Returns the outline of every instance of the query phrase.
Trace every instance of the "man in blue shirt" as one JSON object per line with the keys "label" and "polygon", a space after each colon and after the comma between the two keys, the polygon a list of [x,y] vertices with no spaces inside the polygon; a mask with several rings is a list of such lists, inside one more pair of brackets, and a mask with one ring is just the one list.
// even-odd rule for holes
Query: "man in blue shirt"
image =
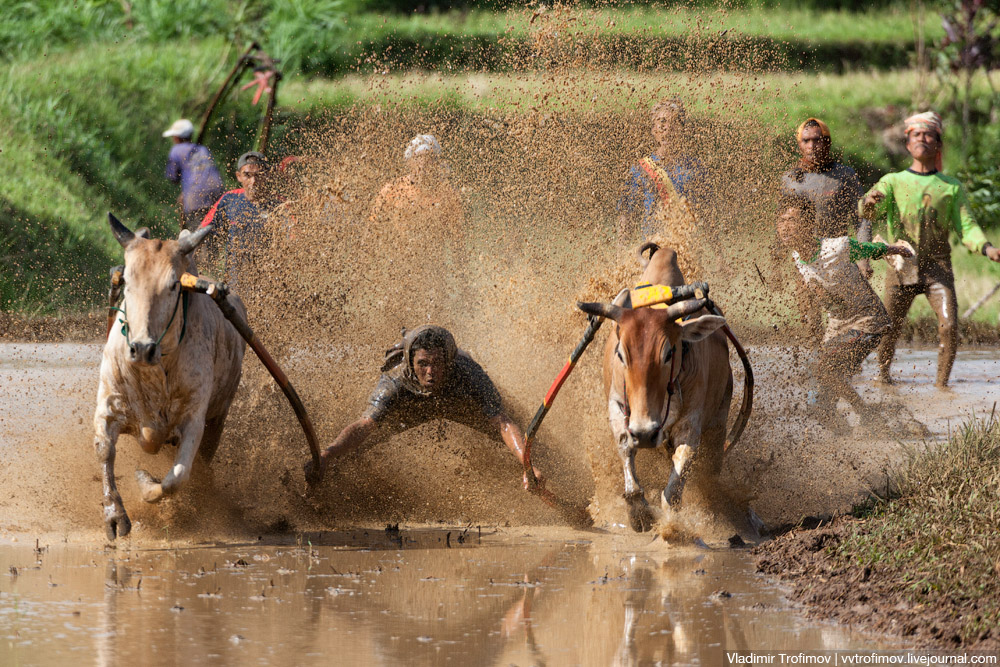
{"label": "man in blue shirt", "polygon": [[705,187],[705,169],[699,160],[686,154],[683,148],[686,116],[683,104],[678,100],[666,100],[655,105],[651,112],[651,133],[656,144],[652,153],[631,167],[628,174],[625,191],[618,204],[619,216],[618,224],[620,236],[630,236],[637,227],[645,239],[662,232],[663,221],[657,216],[662,209],[683,201],[685,207],[689,204],[697,206],[701,189]]}
{"label": "man in blue shirt", "polygon": [[210,153],[206,147],[191,141],[194,131],[193,123],[186,119],[179,119],[161,136],[172,139],[173,143],[167,162],[166,177],[169,181],[181,184],[182,191],[179,199],[182,209],[182,226],[191,231],[195,230],[208,211],[223,192],[223,182]]}
{"label": "man in blue shirt", "polygon": [[237,273],[249,266],[264,243],[266,221],[271,208],[275,203],[270,181],[269,166],[265,156],[252,150],[240,156],[237,163],[236,179],[242,187],[224,193],[204,217],[200,226],[216,225],[218,238],[225,244],[226,278],[231,284],[235,282]]}

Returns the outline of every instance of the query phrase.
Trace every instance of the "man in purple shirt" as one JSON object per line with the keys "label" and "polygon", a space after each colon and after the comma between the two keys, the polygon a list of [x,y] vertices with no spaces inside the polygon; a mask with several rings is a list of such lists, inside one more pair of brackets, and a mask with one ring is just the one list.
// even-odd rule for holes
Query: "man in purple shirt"
{"label": "man in purple shirt", "polygon": [[191,142],[194,131],[193,123],[186,119],[179,119],[162,136],[171,138],[174,144],[169,154],[166,170],[166,178],[172,182],[181,184],[182,191],[179,199],[182,209],[182,226],[193,232],[224,191],[221,176],[207,147]]}

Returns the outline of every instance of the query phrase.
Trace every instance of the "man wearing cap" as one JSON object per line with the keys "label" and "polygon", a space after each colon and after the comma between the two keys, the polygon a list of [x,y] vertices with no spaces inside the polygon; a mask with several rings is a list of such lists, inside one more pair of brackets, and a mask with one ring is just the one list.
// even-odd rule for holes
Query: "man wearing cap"
{"label": "man wearing cap", "polygon": [[204,146],[191,141],[195,128],[188,119],[180,119],[172,124],[161,136],[172,139],[173,145],[169,154],[166,169],[166,178],[172,182],[181,184],[181,194],[179,199],[182,209],[182,227],[191,231],[195,230],[210,208],[223,193],[223,182],[209,150]]}
{"label": "man wearing cap", "polygon": [[[451,333],[439,326],[425,325],[404,333],[402,340],[387,351],[380,378],[361,417],[344,428],[333,443],[320,457],[324,471],[332,459],[338,458],[368,441],[369,445],[384,441],[396,434],[432,420],[445,419],[457,422],[479,431],[492,439],[504,442],[523,465],[524,457],[525,435],[505,412],[500,394],[482,367],[465,352],[458,349]],[[305,467],[307,478],[315,478],[311,460]],[[529,483],[526,472],[522,481],[527,490]]]}
{"label": "man wearing cap", "polygon": [[[801,157],[796,165],[782,175],[781,188],[783,197],[805,199],[811,203],[815,216],[817,238],[838,238],[855,234],[857,241],[864,243],[871,242],[871,224],[867,219],[858,217],[857,203],[864,193],[856,173],[852,168],[834,160],[831,155],[831,134],[827,124],[817,118],[808,118],[799,125],[796,131],[796,141]],[[822,328],[821,308],[809,291],[797,289],[799,305],[807,327],[814,335]],[[863,276],[870,279],[872,272],[868,259],[861,259],[857,264]]]}
{"label": "man wearing cap", "polygon": [[448,168],[441,160],[442,146],[432,134],[422,134],[415,137],[410,141],[404,153],[404,160],[408,173],[386,184],[381,190],[373,203],[369,218],[371,222],[385,225],[395,233],[410,236],[421,230],[451,233],[461,232],[463,213],[459,195],[448,179]]}
{"label": "man wearing cap", "polygon": [[941,173],[943,124],[939,114],[929,111],[911,116],[905,122],[906,148],[914,160],[906,171],[884,175],[858,205],[863,216],[880,221],[884,219],[890,241],[904,241],[913,246],[916,256],[911,267],[903,264],[887,272],[885,302],[891,323],[878,348],[880,379],[887,384],[892,384],[890,370],[896,343],[902,324],[916,295],[924,294],[937,316],[939,341],[936,386],[946,388],[956,354],[958,338],[957,301],[951,258],[950,234],[954,231],[970,251],[982,254],[993,261],[1000,262],[1000,251],[990,244],[969,210],[965,191],[958,179]]}
{"label": "man wearing cap", "polygon": [[237,162],[236,178],[242,187],[224,193],[207,213],[201,223],[202,227],[215,223],[221,238],[225,239],[226,278],[233,283],[239,269],[248,265],[264,242],[265,223],[271,209],[277,202],[270,188],[268,162],[262,153],[251,151],[240,156]]}

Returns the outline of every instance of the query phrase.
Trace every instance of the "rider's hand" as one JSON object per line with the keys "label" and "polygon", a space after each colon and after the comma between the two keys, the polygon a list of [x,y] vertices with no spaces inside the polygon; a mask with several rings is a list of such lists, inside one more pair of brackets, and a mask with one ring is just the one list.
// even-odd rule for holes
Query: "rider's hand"
{"label": "rider's hand", "polygon": [[886,251],[886,255],[897,255],[908,258],[913,257],[913,253],[910,249],[900,245],[890,245]]}
{"label": "rider's hand", "polygon": [[862,201],[862,208],[866,218],[873,218],[874,209],[885,200],[885,194],[877,190],[873,190],[866,195]]}
{"label": "rider's hand", "polygon": [[312,459],[306,462],[303,466],[306,481],[311,486],[319,482],[321,479],[327,467],[327,461],[325,456],[321,455],[320,460],[320,465],[318,469],[316,468]]}
{"label": "rider's hand", "polygon": [[995,262],[1000,262],[1000,248],[992,246],[986,249],[986,256],[991,260]]}

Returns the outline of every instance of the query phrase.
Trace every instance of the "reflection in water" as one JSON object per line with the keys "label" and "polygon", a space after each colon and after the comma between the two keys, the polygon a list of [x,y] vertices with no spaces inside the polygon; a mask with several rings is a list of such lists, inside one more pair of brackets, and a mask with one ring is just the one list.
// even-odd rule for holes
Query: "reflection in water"
{"label": "reflection in water", "polygon": [[1,571],[16,567],[19,575],[0,578],[0,664],[60,664],[86,656],[99,665],[231,662],[270,664],[380,664],[570,665],[723,664],[725,650],[768,649],[876,648],[878,642],[804,620],[785,605],[778,591],[755,574],[745,553],[726,550],[676,549],[648,539],[546,530],[546,537],[469,536],[458,531],[420,530],[387,535],[381,531],[316,535],[303,545],[183,548],[158,551],[107,552],[60,546],[36,556],[29,547],[0,546]]}

